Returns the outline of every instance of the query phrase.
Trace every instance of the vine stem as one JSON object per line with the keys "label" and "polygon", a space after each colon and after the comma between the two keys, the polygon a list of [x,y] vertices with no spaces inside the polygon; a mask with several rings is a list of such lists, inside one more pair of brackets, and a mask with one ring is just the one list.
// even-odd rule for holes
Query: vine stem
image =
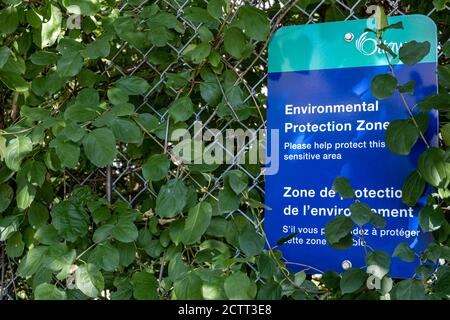
{"label": "vine stem", "polygon": [[[422,140],[428,149],[430,146],[418,124],[410,107],[406,100],[406,99],[403,93],[399,91],[400,96],[403,102],[411,120],[413,124],[417,129]],[[397,78],[387,52],[386,50],[382,49],[387,60],[391,75],[396,79],[398,79]],[[382,37],[380,34],[379,40],[379,44],[382,44]]]}
{"label": "vine stem", "polygon": [[161,295],[162,286],[161,288],[161,285],[163,276],[164,268],[165,261],[166,251],[164,251],[163,256],[161,258],[161,264],[159,272],[158,283],[158,289]]}
{"label": "vine stem", "polygon": [[83,255],[87,253],[87,252],[93,248],[98,244],[100,244],[95,242],[91,245],[76,257],[75,260],[76,261],[80,260]]}

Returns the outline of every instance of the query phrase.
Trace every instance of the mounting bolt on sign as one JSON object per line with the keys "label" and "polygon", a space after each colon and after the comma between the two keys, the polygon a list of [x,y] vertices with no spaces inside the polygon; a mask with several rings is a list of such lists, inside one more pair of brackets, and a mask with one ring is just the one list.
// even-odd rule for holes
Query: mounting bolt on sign
{"label": "mounting bolt on sign", "polygon": [[354,38],[354,34],[350,32],[346,33],[344,36],[344,40],[348,42],[351,42]]}

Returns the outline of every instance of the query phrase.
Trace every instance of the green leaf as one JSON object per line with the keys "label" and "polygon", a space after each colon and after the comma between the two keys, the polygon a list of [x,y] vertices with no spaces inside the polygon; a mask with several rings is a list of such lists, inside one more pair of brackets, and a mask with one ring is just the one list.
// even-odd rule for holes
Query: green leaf
{"label": "green leaf", "polygon": [[150,157],[142,166],[142,171],[144,178],[148,181],[157,181],[161,180],[167,176],[170,166],[170,161],[167,155],[163,154],[155,154]]}
{"label": "green leaf", "polygon": [[115,88],[112,88],[108,89],[107,95],[110,102],[115,105],[118,105],[126,103],[129,101],[129,97],[122,89],[114,87]]}
{"label": "green leaf", "polygon": [[76,167],[78,163],[80,155],[80,149],[79,145],[69,141],[63,141],[57,138],[58,139],[53,139],[50,143],[50,147],[55,148],[56,153],[63,166],[72,169]]}
{"label": "green leaf", "polygon": [[20,232],[16,232],[7,240],[6,245],[6,253],[9,258],[16,258],[21,256],[24,250],[25,245],[22,239],[22,235]]}
{"label": "green leaf", "polygon": [[181,73],[167,73],[167,83],[166,85],[170,88],[172,88],[178,90],[189,84],[189,80],[191,79],[191,74],[188,72],[185,72]]}
{"label": "green leaf", "polygon": [[20,92],[24,92],[28,91],[29,87],[28,82],[25,81],[19,74],[11,72],[0,71],[0,81],[4,83],[8,88],[14,91]]}
{"label": "green leaf", "polygon": [[189,268],[186,264],[182,259],[182,255],[181,253],[177,253],[174,257],[171,258],[169,263],[168,270],[168,276],[170,280],[175,281],[185,276],[186,273],[188,272]]}
{"label": "green leaf", "polygon": [[90,88],[85,89],[81,90],[75,99],[74,103],[68,106],[64,113],[64,118],[67,120],[77,122],[84,122],[95,119],[99,115],[101,111],[99,107],[100,99],[98,91]]}
{"label": "green leaf", "polygon": [[414,90],[416,83],[416,81],[412,80],[398,87],[399,91],[399,92],[404,93],[414,94]]}
{"label": "green leaf", "polygon": [[199,241],[201,237],[206,231],[211,221],[212,213],[212,208],[210,203],[206,202],[200,202],[189,210],[188,216],[185,222],[183,233],[182,242],[186,245],[193,244]]}
{"label": "green leaf", "polygon": [[449,89],[450,87],[450,65],[440,65],[442,66],[438,66],[438,75],[439,85],[447,89]]}
{"label": "green leaf", "polygon": [[342,277],[340,281],[340,286],[342,294],[351,293],[352,293],[358,290],[362,287],[366,280],[367,276],[366,272],[364,270],[356,268],[350,268],[342,274]]}
{"label": "green leaf", "polygon": [[351,219],[343,216],[337,216],[332,220],[327,223],[325,229],[325,234],[327,241],[332,244],[337,243],[342,239],[348,236],[353,229],[354,225]]}
{"label": "green leaf", "polygon": [[[3,161],[5,156],[6,150],[6,138],[2,136],[0,136],[0,161]],[[5,170],[10,171],[8,168],[4,167],[0,169],[0,182],[3,183],[5,178],[6,178],[6,182],[9,178],[8,178],[5,177]]]}
{"label": "green leaf", "polygon": [[444,222],[445,220],[444,214],[440,208],[437,208],[433,209],[433,208],[429,206],[425,206],[420,210],[419,215],[419,223],[421,227],[424,232],[429,232],[434,231],[439,229]]}
{"label": "green leaf", "polygon": [[33,203],[32,203],[27,213],[28,217],[28,220],[31,226],[35,229],[37,229],[47,223],[49,216],[49,215],[48,211],[46,207],[40,203],[36,202],[35,202]]}
{"label": "green leaf", "polygon": [[389,272],[390,268],[390,256],[384,251],[380,250],[376,250],[368,253],[366,257],[367,273],[371,274],[375,276],[379,279],[382,279]]}
{"label": "green leaf", "polygon": [[274,259],[270,256],[267,254],[262,253],[264,254],[259,255],[257,259],[257,266],[260,273],[260,276],[265,279],[269,279],[272,278],[274,273],[276,273],[278,266]]}
{"label": "green leaf", "polygon": [[33,64],[41,66],[52,65],[56,64],[58,60],[58,55],[55,53],[47,51],[37,51],[30,56],[30,59]]}
{"label": "green leaf", "polygon": [[96,208],[92,213],[92,217],[95,223],[98,224],[107,220],[111,217],[110,211],[108,207],[101,206],[101,207]]}
{"label": "green leaf", "polygon": [[426,56],[427,56],[430,51],[431,46],[429,41],[421,42],[417,42],[413,40],[404,44],[400,48],[399,53],[399,57],[402,62],[408,65],[413,65],[419,62]]}
{"label": "green leaf", "polygon": [[98,297],[100,293],[104,288],[104,279],[102,274],[98,268],[94,265],[89,263],[90,264],[84,264],[78,267],[75,273],[75,284],[77,288],[87,296],[93,298]]}
{"label": "green leaf", "polygon": [[408,155],[416,143],[419,137],[419,132],[417,128],[407,120],[395,120],[390,123],[386,131],[386,144],[391,152],[402,155]]}
{"label": "green leaf", "polygon": [[272,281],[264,283],[258,292],[256,299],[259,300],[281,300],[282,294],[282,288],[280,284],[279,283],[272,280]]}
{"label": "green leaf", "polygon": [[202,281],[200,277],[190,272],[183,277],[179,279],[174,282],[174,292],[177,299],[182,300],[198,300],[203,299],[202,290]]}
{"label": "green leaf", "polygon": [[161,217],[165,217],[170,218],[175,216],[180,213],[183,209],[186,203],[187,199],[187,194],[188,190],[183,181],[177,179],[173,179],[163,186],[161,188],[158,194],[156,201],[156,206],[155,210],[157,215]]}
{"label": "green leaf", "polygon": [[423,110],[425,111],[433,109],[442,110],[447,110],[450,106],[450,95],[447,93],[439,93],[441,94],[432,95],[428,96],[424,99],[418,103],[419,107]]}
{"label": "green leaf", "polygon": [[440,11],[445,9],[447,4],[450,1],[448,0],[433,0],[433,4],[437,11]]}
{"label": "green leaf", "polygon": [[66,81],[58,75],[56,71],[52,70],[45,76],[36,78],[32,81],[31,86],[32,92],[39,96],[51,95],[62,89]]}
{"label": "green leaf", "polygon": [[89,225],[89,218],[87,214],[83,208],[68,201],[63,201],[55,206],[51,211],[52,223],[57,230],[59,235],[65,239],[72,242],[77,240],[79,238],[83,237],[87,234]]}
{"label": "green leaf", "polygon": [[184,10],[184,18],[190,20],[191,22],[204,23],[208,23],[214,20],[212,18],[209,14],[208,11],[202,8],[196,7],[189,7],[185,9]]}
{"label": "green leaf", "polygon": [[54,285],[46,283],[42,283],[35,288],[34,293],[34,299],[37,300],[66,300],[66,294],[63,290],[59,289]]}
{"label": "green leaf", "polygon": [[224,283],[224,289],[228,299],[233,300],[247,300],[254,299],[256,292],[255,287],[254,289],[255,284],[249,279],[247,275],[239,271],[238,271],[227,277]]}
{"label": "green leaf", "polygon": [[14,195],[14,191],[13,190],[9,185],[10,184],[3,184],[1,185],[0,186],[0,213],[6,210],[9,206],[12,200]]}
{"label": "green leaf", "polygon": [[214,37],[213,33],[205,26],[201,26],[198,31],[200,40],[203,42],[208,42],[213,41]]}
{"label": "green leaf", "polygon": [[234,193],[234,192],[231,188],[226,185],[225,185],[223,189],[219,191],[218,197],[219,211],[222,213],[227,213],[235,211],[239,209],[240,203],[240,197]]}
{"label": "green leaf", "polygon": [[408,262],[414,262],[415,260],[415,254],[414,252],[407,243],[403,242],[401,242],[395,249],[393,255],[393,257],[400,257],[403,261]]}
{"label": "green leaf", "polygon": [[19,25],[19,18],[17,10],[14,6],[10,6],[0,11],[0,22],[1,20],[0,29],[0,34],[8,34],[12,33],[16,30]]}
{"label": "green leaf", "polygon": [[19,171],[17,177],[18,184],[20,184],[24,181],[28,182],[34,186],[42,186],[45,181],[45,179],[47,172],[47,168],[41,161],[29,160],[25,162],[25,163]]}
{"label": "green leaf", "polygon": [[245,226],[243,230],[239,232],[238,239],[240,249],[248,256],[255,256],[262,252],[264,248],[265,242],[264,238],[256,232],[255,227],[249,224]]}
{"label": "green leaf", "polygon": [[374,97],[378,99],[385,99],[391,97],[394,93],[397,88],[397,79],[392,76],[393,75],[387,74],[381,74],[374,77],[371,83],[371,91]]}
{"label": "green leaf", "polygon": [[208,80],[200,83],[200,93],[202,98],[211,106],[217,106],[217,105],[220,101],[222,97],[222,93],[216,79],[211,79],[213,80]]}
{"label": "green leaf", "polygon": [[132,277],[131,282],[133,285],[133,293],[134,297],[138,300],[158,300],[157,288],[158,290],[158,284],[157,280],[154,275],[147,272],[135,272]]}
{"label": "green leaf", "polygon": [[114,227],[111,231],[111,235],[117,240],[124,243],[129,243],[135,241],[138,237],[138,231],[134,223],[127,221],[123,221],[119,220],[119,222]]}
{"label": "green leaf", "polygon": [[184,97],[180,97],[171,103],[169,107],[169,112],[171,116],[174,120],[176,122],[180,122],[188,120],[193,114],[193,105],[191,99],[187,96],[182,96]]}
{"label": "green leaf", "polygon": [[254,40],[261,41],[265,41],[269,35],[270,29],[269,21],[266,12],[255,7],[246,5],[247,6],[241,6],[238,11],[238,21],[242,24],[244,33],[250,38]]}
{"label": "green leaf", "polygon": [[25,136],[18,136],[10,141],[5,151],[5,162],[8,168],[14,171],[19,171],[22,161],[32,150],[32,143],[31,139]]}
{"label": "green leaf", "polygon": [[435,264],[436,264],[438,259],[441,259],[450,260],[450,248],[444,245],[440,245],[435,243],[431,243],[430,245],[429,243],[427,250],[425,251],[425,255],[426,259],[427,259]]}
{"label": "green leaf", "polygon": [[66,140],[69,140],[73,142],[80,142],[81,140],[84,136],[86,132],[84,128],[74,122],[70,121],[68,121],[63,129],[60,130],[58,134],[58,138]]}
{"label": "green leaf", "polygon": [[134,76],[128,76],[120,79],[116,84],[116,86],[129,95],[144,95],[149,88],[149,85],[146,80],[140,77]]}
{"label": "green leaf", "polygon": [[231,188],[237,195],[241,193],[247,188],[248,184],[248,176],[243,172],[239,170],[232,170],[228,172],[227,172],[224,178],[225,180]]}
{"label": "green leaf", "polygon": [[102,225],[96,229],[93,235],[92,240],[97,243],[101,242],[105,240],[109,237],[111,236],[111,232],[115,225],[110,223],[107,223]]}
{"label": "green leaf", "polygon": [[58,232],[54,226],[52,225],[43,225],[37,229],[34,235],[34,239],[40,243],[40,244],[51,245],[56,243],[61,240],[58,237]]}
{"label": "green leaf", "polygon": [[89,257],[89,262],[93,263],[102,269],[106,271],[111,272],[115,271],[119,264],[120,258],[120,254],[117,248],[108,243],[100,243],[94,249]]}
{"label": "green leaf", "polygon": [[355,193],[348,179],[342,176],[338,176],[334,181],[333,184],[332,189],[340,195],[340,197],[345,198],[353,198],[355,197]]}
{"label": "green leaf", "polygon": [[450,41],[449,42],[448,39],[442,47],[442,51],[447,58],[450,58]]}
{"label": "green leaf", "polygon": [[447,266],[440,266],[438,270],[436,276],[437,280],[434,286],[434,291],[442,296],[450,294],[450,268]]}
{"label": "green leaf", "polygon": [[350,205],[351,216],[350,217],[353,222],[360,226],[370,222],[372,214],[373,215],[374,214],[371,209],[367,204],[359,202],[355,202]]}
{"label": "green leaf", "polygon": [[434,271],[434,269],[431,265],[427,264],[422,264],[415,269],[415,272],[420,279],[425,279],[429,277]]}
{"label": "green leaf", "polygon": [[113,132],[116,139],[123,142],[127,143],[131,143],[140,144],[143,138],[141,130],[138,125],[134,122],[130,120],[121,118],[115,118],[111,124],[111,128]]}
{"label": "green leaf", "polygon": [[12,57],[13,53],[9,48],[5,47],[1,47],[0,50],[0,69],[7,63],[11,55]]}
{"label": "green leaf", "polygon": [[211,0],[208,2],[207,9],[208,13],[213,17],[217,19],[218,19],[222,18],[229,8],[228,2],[225,0]]}
{"label": "green leaf", "polygon": [[446,146],[450,146],[450,123],[446,123],[441,129],[442,139]]}
{"label": "green leaf", "polygon": [[283,237],[282,237],[276,242],[276,246],[280,246],[292,239],[296,237],[299,233],[300,232],[297,232],[293,233],[287,236]]}
{"label": "green leaf", "polygon": [[50,112],[49,110],[43,108],[35,107],[22,106],[20,112],[21,115],[28,118],[29,120],[36,121],[44,121],[49,120],[51,119]]}
{"label": "green leaf", "polygon": [[95,41],[88,44],[87,45],[85,51],[86,56],[90,59],[97,59],[101,57],[106,57],[109,55],[110,51],[110,45],[108,40],[106,37],[102,37],[95,40]]}
{"label": "green leaf", "polygon": [[7,216],[3,218],[0,218],[0,241],[5,241],[17,231],[19,230],[19,217],[20,216],[17,215],[13,216]]}
{"label": "green leaf", "polygon": [[210,54],[212,48],[210,44],[206,42],[204,42],[197,45],[195,44],[189,44],[183,52],[183,56],[184,56],[193,62],[193,63],[198,64],[202,63]]}
{"label": "green leaf", "polygon": [[411,207],[415,205],[418,201],[422,195],[425,189],[426,184],[425,182],[417,171],[413,171],[406,179],[402,189],[402,201],[407,205]]}
{"label": "green leaf", "polygon": [[44,260],[48,247],[44,246],[32,247],[25,256],[20,262],[19,266],[17,270],[17,274],[21,277],[25,278],[31,276],[37,272],[41,265]]}
{"label": "green leaf", "polygon": [[136,259],[136,247],[134,243],[135,242],[127,243],[117,242],[116,246],[119,251],[120,256],[120,260],[119,261],[121,266],[126,267],[130,266]]}
{"label": "green leaf", "polygon": [[226,51],[236,59],[241,59],[244,53],[246,46],[246,41],[245,36],[241,30],[235,27],[230,27],[225,31],[224,36],[224,47]]}
{"label": "green leaf", "polygon": [[304,271],[300,271],[300,272],[295,273],[294,278],[295,285],[298,287],[302,287],[301,286],[304,282],[306,279],[306,275]]}
{"label": "green leaf", "polygon": [[92,163],[98,167],[103,167],[109,164],[111,164],[116,157],[117,153],[116,144],[113,132],[106,128],[101,128],[91,131],[83,140],[83,145],[85,153],[87,157]]}
{"label": "green leaf", "polygon": [[447,170],[448,165],[446,163],[444,159],[444,152],[437,148],[432,147],[428,149],[420,155],[418,163],[418,168],[421,175],[424,180],[430,184],[435,187],[439,186],[442,182],[446,180]]}
{"label": "green leaf", "polygon": [[149,22],[150,30],[151,30],[148,36],[149,41],[155,46],[158,47],[163,47],[167,45],[167,44],[170,40],[172,35],[169,29],[163,25],[154,22]]}
{"label": "green leaf", "polygon": [[425,291],[423,285],[418,281],[414,279],[406,279],[399,282],[395,288],[391,292],[391,297],[395,300],[425,300]]}
{"label": "green leaf", "polygon": [[133,287],[131,283],[126,279],[122,279],[119,283],[114,285],[117,287],[117,291],[111,292],[111,297],[110,295],[111,300],[129,300],[132,298],[133,292]]}
{"label": "green leaf", "polygon": [[76,76],[81,70],[83,66],[83,60],[81,54],[77,52],[73,52],[73,53],[63,55],[58,61],[57,66],[57,71],[59,76],[63,78]]}
{"label": "green leaf", "polygon": [[34,186],[29,182],[23,179],[19,179],[18,187],[16,191],[16,199],[17,207],[20,209],[27,209],[31,204],[34,200],[36,193],[36,187]]}
{"label": "green leaf", "polygon": [[322,274],[321,282],[328,288],[333,289],[339,289],[340,285],[340,282],[341,278],[339,274],[334,271],[327,271]]}

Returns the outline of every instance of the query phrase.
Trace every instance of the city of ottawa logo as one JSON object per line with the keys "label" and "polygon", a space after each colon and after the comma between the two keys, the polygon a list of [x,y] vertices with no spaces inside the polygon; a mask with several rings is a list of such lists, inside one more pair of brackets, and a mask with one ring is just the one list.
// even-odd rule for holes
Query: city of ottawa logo
{"label": "city of ottawa logo", "polygon": [[[370,56],[376,54],[384,54],[383,50],[377,46],[378,41],[373,33],[365,32],[356,40],[355,44],[358,51],[367,56]],[[399,50],[403,43],[393,42],[388,42],[385,40],[382,42],[387,46],[396,54],[398,54]]]}

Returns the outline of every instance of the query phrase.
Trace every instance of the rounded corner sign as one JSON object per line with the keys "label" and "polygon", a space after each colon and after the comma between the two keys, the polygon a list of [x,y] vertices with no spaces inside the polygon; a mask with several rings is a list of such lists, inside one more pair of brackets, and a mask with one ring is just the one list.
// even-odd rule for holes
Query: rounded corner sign
{"label": "rounded corner sign", "polygon": [[[272,160],[277,159],[276,169],[266,176],[266,194],[265,230],[270,246],[274,248],[281,238],[287,240],[277,249],[282,251],[289,268],[314,273],[330,270],[341,272],[349,266],[362,267],[366,266],[363,240],[369,250],[385,250],[391,257],[390,276],[398,278],[411,277],[419,263],[418,256],[412,264],[392,256],[397,245],[404,242],[417,253],[423,251],[431,240],[431,235],[422,232],[419,226],[418,213],[431,189],[425,193],[416,206],[410,208],[402,202],[402,187],[405,180],[416,168],[419,155],[427,147],[420,140],[408,156],[394,154],[388,150],[385,140],[386,128],[392,120],[408,119],[408,113],[398,92],[388,99],[378,100],[370,92],[371,80],[378,74],[389,73],[389,66],[384,52],[377,45],[377,38],[367,28],[374,29],[372,19],[283,27],[275,33],[269,45],[268,104],[267,118],[268,152]],[[408,105],[413,106],[426,97],[437,92],[437,35],[435,23],[425,16],[413,15],[388,18],[390,24],[402,21],[404,29],[390,29],[385,33],[384,42],[396,55],[404,43],[414,40],[430,42],[430,53],[418,64],[411,66],[402,64],[397,58],[390,60],[399,83],[416,82],[414,93],[405,95]],[[339,176],[347,177],[354,189],[356,198],[370,205],[374,212],[383,216],[387,222],[385,228],[376,228],[370,224],[353,230],[353,247],[338,251],[327,245],[324,233],[326,223],[340,215],[349,216],[351,200],[340,198],[332,189],[333,180]],[[438,113],[433,110],[428,112],[430,123],[424,137],[434,146],[438,145]]]}

